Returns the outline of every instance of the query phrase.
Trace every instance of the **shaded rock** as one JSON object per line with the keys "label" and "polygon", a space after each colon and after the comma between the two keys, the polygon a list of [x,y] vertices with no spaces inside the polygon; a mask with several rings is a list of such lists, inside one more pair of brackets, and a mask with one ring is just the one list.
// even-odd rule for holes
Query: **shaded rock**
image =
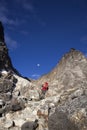
{"label": "shaded rock", "polygon": [[87,96],[83,95],[73,99],[74,100],[70,100],[70,99],[64,103],[58,106],[54,114],[53,114],[49,117],[49,121],[48,126],[49,126],[49,130],[54,130],[52,129],[56,130],[58,129],[59,130],[70,130],[68,129],[75,130],[86,130],[87,128],[87,115],[86,117],[87,109]]}
{"label": "shaded rock", "polygon": [[37,119],[33,122],[27,122],[22,125],[21,130],[36,130],[36,129],[38,126],[38,120]]}
{"label": "shaded rock", "polygon": [[[13,87],[13,82],[12,82],[8,80],[5,79],[1,81],[0,86],[0,93],[3,93],[1,92],[5,93],[11,91],[12,91]],[[1,80],[1,79],[0,78],[0,80]]]}
{"label": "shaded rock", "polygon": [[56,109],[56,112],[52,115],[51,116],[49,119],[48,124],[48,130],[79,130],[79,128],[72,122],[68,119],[67,115],[68,114],[61,111],[57,111]]}
{"label": "shaded rock", "polygon": [[[11,72],[8,72],[4,71],[4,74],[2,71],[2,77],[0,79],[0,93],[4,93],[11,92],[13,91],[16,85],[17,81],[17,80],[13,75]],[[5,74],[5,72],[6,72],[6,73]]]}
{"label": "shaded rock", "polygon": [[12,111],[16,111],[21,110],[25,108],[25,106],[23,102],[18,100],[17,98],[13,98],[11,101],[11,109]]}
{"label": "shaded rock", "polygon": [[2,100],[0,100],[0,117],[4,116],[2,115],[5,114],[6,109],[6,105],[4,101]]}

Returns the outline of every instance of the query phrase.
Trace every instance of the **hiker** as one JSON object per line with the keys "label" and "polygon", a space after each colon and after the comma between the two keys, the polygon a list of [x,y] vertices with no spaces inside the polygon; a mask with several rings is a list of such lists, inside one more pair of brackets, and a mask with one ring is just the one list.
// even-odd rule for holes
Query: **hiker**
{"label": "hiker", "polygon": [[40,99],[44,99],[45,97],[45,95],[48,89],[48,82],[45,82],[42,86],[41,91],[41,95]]}

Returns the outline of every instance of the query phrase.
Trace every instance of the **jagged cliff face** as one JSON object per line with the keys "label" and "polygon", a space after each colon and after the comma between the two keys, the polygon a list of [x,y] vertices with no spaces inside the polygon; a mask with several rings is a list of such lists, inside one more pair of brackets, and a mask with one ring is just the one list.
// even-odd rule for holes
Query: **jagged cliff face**
{"label": "jagged cliff face", "polygon": [[4,70],[9,71],[9,70],[12,71],[18,75],[22,76],[21,75],[14,67],[13,67],[10,56],[9,57],[8,49],[5,42],[4,35],[4,29],[2,24],[0,21],[0,71]]}
{"label": "jagged cliff face", "polygon": [[8,50],[5,43],[4,36],[4,29],[1,22],[0,23],[0,70],[8,70],[13,68],[10,58],[8,54]]}

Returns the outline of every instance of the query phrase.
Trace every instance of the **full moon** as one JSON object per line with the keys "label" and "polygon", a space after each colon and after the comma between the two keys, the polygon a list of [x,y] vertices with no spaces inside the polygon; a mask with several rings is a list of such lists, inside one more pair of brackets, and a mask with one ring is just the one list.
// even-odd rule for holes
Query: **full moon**
{"label": "full moon", "polygon": [[37,64],[37,67],[40,67],[40,64]]}

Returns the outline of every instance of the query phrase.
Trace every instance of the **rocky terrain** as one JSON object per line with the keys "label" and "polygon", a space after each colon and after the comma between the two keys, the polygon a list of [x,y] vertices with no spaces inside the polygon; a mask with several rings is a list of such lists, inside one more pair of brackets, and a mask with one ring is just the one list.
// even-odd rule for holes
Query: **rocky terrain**
{"label": "rocky terrain", "polygon": [[[4,31],[1,21],[0,23],[0,130],[87,130],[87,60],[85,56],[79,51],[72,48],[72,49],[63,56],[57,65],[51,72],[45,75],[44,75],[37,80],[35,81],[27,79],[29,78],[24,78],[13,66],[11,61],[5,41],[4,36]],[[46,80],[49,84],[49,88],[45,96],[45,99],[40,99],[41,90],[41,86]]]}

